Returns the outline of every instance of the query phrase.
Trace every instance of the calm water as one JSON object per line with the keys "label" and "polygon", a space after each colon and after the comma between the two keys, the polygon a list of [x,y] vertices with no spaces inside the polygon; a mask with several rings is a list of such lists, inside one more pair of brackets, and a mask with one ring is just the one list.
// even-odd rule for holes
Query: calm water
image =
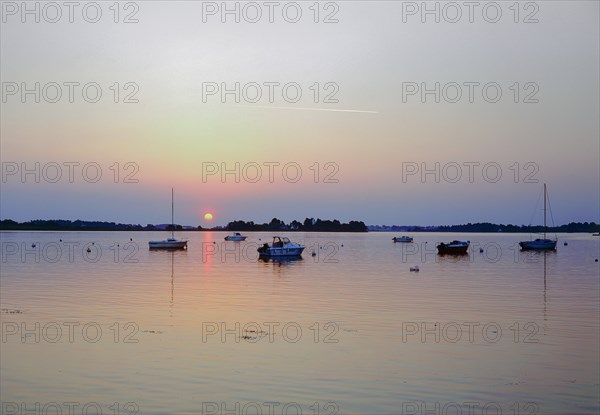
{"label": "calm water", "polygon": [[[165,237],[160,233],[44,232],[2,232],[1,288],[2,328],[0,387],[4,413],[15,413],[16,404],[31,410],[68,413],[68,402],[76,402],[75,413],[113,413],[296,414],[423,414],[428,413],[599,414],[599,273],[600,238],[581,234],[560,235],[557,253],[520,253],[514,244],[530,235],[416,233],[414,245],[394,244],[389,233],[349,234],[290,234],[291,239],[309,245],[301,260],[280,263],[256,261],[256,245],[270,239],[271,233],[251,233],[247,243],[222,242],[226,233],[181,233],[177,236],[190,239],[188,252],[147,251],[147,240]],[[464,258],[438,257],[433,253],[436,241],[468,238],[475,249]],[[419,264],[420,273],[408,271]]]}

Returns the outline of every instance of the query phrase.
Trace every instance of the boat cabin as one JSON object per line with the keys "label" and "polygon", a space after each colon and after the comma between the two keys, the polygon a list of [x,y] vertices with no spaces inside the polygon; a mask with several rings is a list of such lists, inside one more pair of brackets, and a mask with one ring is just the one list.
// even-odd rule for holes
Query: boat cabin
{"label": "boat cabin", "polygon": [[272,247],[277,248],[283,247],[285,244],[289,244],[290,242],[289,238],[286,237],[274,236],[273,239]]}

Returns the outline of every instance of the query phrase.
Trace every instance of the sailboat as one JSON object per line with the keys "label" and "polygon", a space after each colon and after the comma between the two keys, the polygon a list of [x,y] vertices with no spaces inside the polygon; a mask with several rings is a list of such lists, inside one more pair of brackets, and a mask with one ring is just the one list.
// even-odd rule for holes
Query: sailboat
{"label": "sailboat", "polygon": [[174,220],[174,191],[172,187],[172,212],[171,233],[171,237],[165,240],[157,241],[149,241],[149,249],[170,249],[175,250],[182,249],[186,249],[188,241],[186,240],[179,240],[175,239],[174,234],[174,227],[175,229]]}
{"label": "sailboat", "polygon": [[544,226],[543,239],[538,239],[527,241],[518,242],[522,250],[529,250],[546,251],[555,250],[557,243],[557,239],[552,240],[546,238],[546,233],[547,229],[546,220],[547,193],[546,184],[544,184],[544,210],[543,208],[544,216]]}

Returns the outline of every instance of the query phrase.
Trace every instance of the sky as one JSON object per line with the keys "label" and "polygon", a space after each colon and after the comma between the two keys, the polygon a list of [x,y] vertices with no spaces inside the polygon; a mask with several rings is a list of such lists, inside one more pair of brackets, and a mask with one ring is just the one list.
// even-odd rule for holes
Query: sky
{"label": "sky", "polygon": [[[463,2],[352,1],[318,2],[267,2],[138,1],[132,2],[80,2],[71,10],[62,3],[2,2],[0,64],[2,87],[0,118],[2,177],[0,193],[0,218],[21,221],[36,219],[98,220],[141,224],[170,222],[170,189],[175,188],[175,222],[187,225],[216,226],[238,219],[265,222],[274,217],[287,221],[309,217],[363,221],[368,224],[429,225],[481,222],[534,224],[542,222],[538,201],[543,182],[547,184],[555,224],[600,220],[599,2],[586,1],[476,2],[472,9]],[[215,216],[211,223],[202,218],[208,211]]]}

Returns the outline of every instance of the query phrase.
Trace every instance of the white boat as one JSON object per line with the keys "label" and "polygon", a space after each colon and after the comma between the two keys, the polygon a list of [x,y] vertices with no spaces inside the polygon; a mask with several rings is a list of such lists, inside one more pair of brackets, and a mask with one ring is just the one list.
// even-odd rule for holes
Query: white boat
{"label": "white boat", "polygon": [[288,237],[273,236],[273,243],[270,245],[266,243],[261,247],[257,249],[260,257],[289,257],[300,256],[305,248],[305,246],[291,242]]}
{"label": "white boat", "polygon": [[156,241],[149,241],[149,249],[169,249],[173,250],[186,249],[188,241],[186,240],[179,240],[175,239],[174,234],[174,192],[172,188],[172,214],[171,233],[171,237],[164,240]]}
{"label": "white boat", "polygon": [[546,232],[547,228],[546,223],[546,209],[547,195],[546,184],[544,184],[544,210],[543,208],[544,216],[544,228],[543,239],[538,239],[527,241],[522,241],[518,243],[523,251],[529,250],[546,251],[551,250],[555,250],[557,243],[557,237],[553,240],[546,238]]}
{"label": "white boat", "polygon": [[244,236],[237,232],[235,232],[231,235],[229,235],[224,238],[226,242],[227,241],[244,241],[247,237],[248,236]]}
{"label": "white boat", "polygon": [[409,236],[403,236],[399,237],[395,237],[391,239],[395,242],[393,243],[400,242],[407,243],[411,243],[413,242],[413,238]]}
{"label": "white boat", "polygon": [[174,238],[167,238],[166,240],[156,241],[149,241],[149,249],[186,249],[188,241],[186,240],[178,240]]}

